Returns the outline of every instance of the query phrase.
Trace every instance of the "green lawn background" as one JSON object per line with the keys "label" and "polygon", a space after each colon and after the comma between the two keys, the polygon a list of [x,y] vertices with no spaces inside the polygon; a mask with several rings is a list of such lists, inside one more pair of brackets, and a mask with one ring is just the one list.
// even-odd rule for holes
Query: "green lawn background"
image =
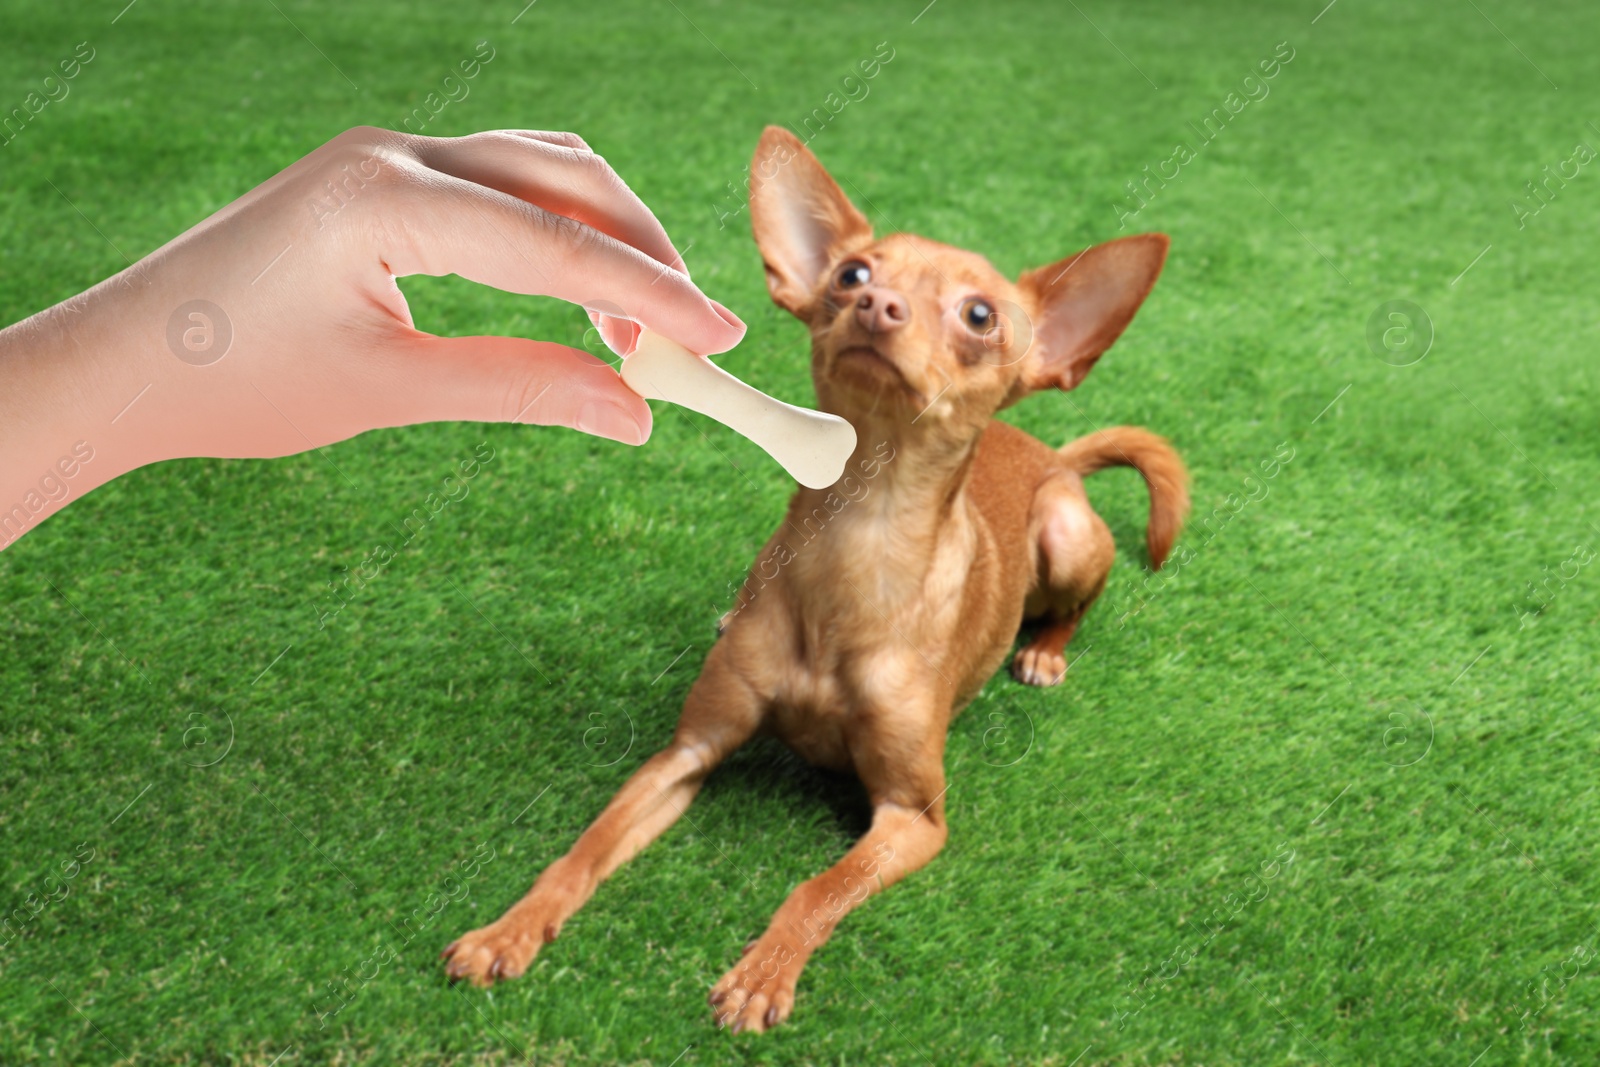
{"label": "green lawn background", "polygon": [[[513,901],[669,732],[736,582],[780,515],[790,484],[757,449],[711,422],[659,404],[654,439],[639,451],[547,428],[446,424],[380,432],[291,460],[166,463],[106,485],[0,555],[0,907],[16,909],[84,845],[94,859],[0,954],[0,1063],[655,1063],[1582,1064],[1597,1060],[1595,570],[1582,569],[1527,626],[1528,589],[1596,539],[1595,258],[1600,178],[1589,166],[1520,228],[1510,201],[1599,134],[1592,6],[1505,3],[914,3],[757,6],[689,0],[459,4],[119,2],[0,5],[0,110],[9,112],[85,39],[96,58],[0,154],[0,315],[10,323],[112,274],[352,124],[396,126],[484,39],[496,56],[425,133],[547,127],[580,131],[656,210],[704,286],[752,325],[727,367],[777,396],[809,402],[803,329],[769,304],[743,213],[719,225],[763,124],[794,127],[885,41],[895,57],[811,143],[876,223],[979,250],[1009,274],[1118,234],[1115,204],[1284,40],[1295,58],[1135,220],[1173,236],[1167,271],[1131,330],[1078,392],[1032,399],[1005,416],[1052,443],[1113,423],[1145,424],[1173,439],[1192,466],[1197,519],[1222,506],[1285,442],[1295,458],[1215,536],[1192,527],[1193,562],[1131,619],[1110,611],[1143,584],[1143,486],[1126,471],[1097,477],[1090,492],[1120,541],[1107,601],[1081,629],[1068,683],[1039,693],[997,676],[954,728],[947,757],[951,843],[933,865],[855,914],[804,974],[794,1023],[764,1038],[715,1032],[703,996],[795,883],[834,861],[865,822],[854,786],[757,747],[716,775],[687,819],[606,885],[523,979],[487,993],[445,984],[436,950]],[[585,343],[581,311],[447,279],[404,282],[419,326],[443,333],[505,333]],[[495,459],[362,596],[321,631],[313,604],[486,441]],[[1365,340],[1373,310],[1400,298],[1424,307],[1437,337],[1420,364],[1390,367]],[[408,944],[396,932],[482,844],[496,855]],[[389,946],[400,952],[322,1027],[312,999]],[[1293,861],[1212,938],[1204,924],[1260,865],[1292,849]],[[1139,1014],[1128,990],[1199,945],[1178,976],[1146,985]]]}

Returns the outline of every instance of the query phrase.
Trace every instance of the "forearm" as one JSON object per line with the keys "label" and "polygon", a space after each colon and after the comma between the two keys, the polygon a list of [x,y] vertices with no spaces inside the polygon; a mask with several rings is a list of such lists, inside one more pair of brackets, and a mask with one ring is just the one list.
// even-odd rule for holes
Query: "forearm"
{"label": "forearm", "polygon": [[113,341],[107,326],[107,286],[124,284],[120,275],[95,288],[0,331],[0,487],[0,551],[9,546],[61,508],[96,487],[156,458],[140,451],[141,442],[125,430],[124,409],[152,380],[148,355],[120,352],[130,345]]}

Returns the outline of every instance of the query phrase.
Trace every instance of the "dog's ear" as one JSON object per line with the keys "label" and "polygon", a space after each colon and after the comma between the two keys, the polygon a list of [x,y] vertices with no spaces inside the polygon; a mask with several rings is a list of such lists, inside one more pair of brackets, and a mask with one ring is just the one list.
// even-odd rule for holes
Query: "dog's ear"
{"label": "dog's ear", "polygon": [[775,303],[803,318],[824,273],[839,254],[869,242],[873,233],[869,222],[851,203],[817,159],[793,133],[771,125],[764,130],[750,167],[750,209],[754,237],[764,260],[769,291]]}
{"label": "dog's ear", "polygon": [[1117,340],[1147,296],[1162,269],[1170,241],[1165,234],[1139,234],[1097,245],[1053,264],[1023,273],[1017,286],[1031,306],[1032,338],[1016,394],[1052,387],[1070,391],[1085,378],[1101,354]]}

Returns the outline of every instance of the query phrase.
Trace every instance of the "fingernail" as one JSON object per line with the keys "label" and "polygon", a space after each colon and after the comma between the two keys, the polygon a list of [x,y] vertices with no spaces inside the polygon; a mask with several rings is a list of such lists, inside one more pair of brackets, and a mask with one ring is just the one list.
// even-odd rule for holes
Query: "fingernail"
{"label": "fingernail", "polygon": [[607,401],[589,400],[583,404],[576,421],[576,428],[589,434],[608,438],[632,445],[641,445],[648,437],[647,431],[633,415],[619,405]]}
{"label": "fingernail", "polygon": [[730,310],[718,302],[708,298],[710,303],[719,316],[730,325],[743,331],[747,329],[746,324]]}

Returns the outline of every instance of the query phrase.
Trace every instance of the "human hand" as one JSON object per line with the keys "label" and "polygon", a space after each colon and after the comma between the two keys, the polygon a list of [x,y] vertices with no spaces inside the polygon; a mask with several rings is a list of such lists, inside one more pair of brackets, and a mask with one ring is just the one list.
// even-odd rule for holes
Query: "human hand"
{"label": "human hand", "polygon": [[438,337],[415,328],[396,276],[452,273],[514,292],[553,296],[586,306],[613,350],[630,352],[642,324],[704,354],[725,351],[741,340],[744,324],[695,288],[660,223],[605,162],[573,134],[509,131],[435,139],[360,127],[337,137],[112,279],[0,333],[0,437],[0,510],[8,507],[75,442],[86,441],[96,456],[71,488],[79,493],[145,463],[186,456],[265,457],[293,454],[380,427],[453,419],[562,425],[636,445],[650,436],[651,410],[603,360],[566,345],[512,337]]}

